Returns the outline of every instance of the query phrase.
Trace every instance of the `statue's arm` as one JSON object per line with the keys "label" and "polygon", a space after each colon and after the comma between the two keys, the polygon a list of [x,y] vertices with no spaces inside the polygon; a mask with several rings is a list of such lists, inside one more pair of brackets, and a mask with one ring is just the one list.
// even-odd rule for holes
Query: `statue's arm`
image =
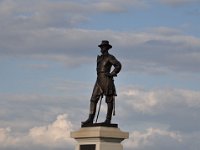
{"label": "statue's arm", "polygon": [[117,75],[120,71],[122,67],[121,63],[113,56],[110,57],[110,62],[114,67],[113,71],[110,73],[112,76],[117,76]]}

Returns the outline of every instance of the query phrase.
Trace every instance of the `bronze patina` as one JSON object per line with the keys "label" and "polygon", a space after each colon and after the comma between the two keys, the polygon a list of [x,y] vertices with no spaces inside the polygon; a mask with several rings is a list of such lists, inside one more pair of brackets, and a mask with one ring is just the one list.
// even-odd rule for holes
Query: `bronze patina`
{"label": "bronze patina", "polygon": [[[103,40],[102,43],[97,47],[100,47],[101,51],[102,54],[97,56],[97,67],[96,69],[97,73],[97,77],[96,82],[94,86],[92,95],[90,101],[90,107],[89,116],[87,120],[83,122],[82,121],[82,126],[92,125],[93,123],[96,112],[96,107],[99,100],[101,100],[105,95],[105,100],[107,104],[107,113],[105,121],[100,124],[108,125],[111,124],[112,114],[116,113],[115,112],[115,96],[117,96],[117,95],[113,78],[117,76],[121,69],[121,63],[112,55],[108,52],[112,47],[107,40]],[[112,65],[114,69],[112,70],[111,71]]]}

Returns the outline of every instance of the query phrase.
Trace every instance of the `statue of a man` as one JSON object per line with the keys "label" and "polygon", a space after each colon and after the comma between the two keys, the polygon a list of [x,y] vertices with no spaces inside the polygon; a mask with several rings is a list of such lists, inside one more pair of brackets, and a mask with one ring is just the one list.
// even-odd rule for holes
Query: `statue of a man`
{"label": "statue of a man", "polygon": [[[115,96],[117,96],[115,87],[113,77],[117,76],[121,69],[121,63],[112,55],[108,52],[112,47],[107,40],[103,40],[101,44],[97,46],[101,47],[101,51],[102,55],[98,56],[97,57],[97,69],[96,67],[97,73],[97,78],[90,101],[90,110],[88,119],[82,123],[83,127],[85,125],[92,124],[95,116],[97,103],[98,103],[99,99],[103,97],[103,95],[107,98],[105,98],[107,105],[107,113],[106,120],[102,123],[107,124],[111,124],[111,120],[113,111],[114,105]],[[112,71],[111,68],[113,65],[114,69]]]}

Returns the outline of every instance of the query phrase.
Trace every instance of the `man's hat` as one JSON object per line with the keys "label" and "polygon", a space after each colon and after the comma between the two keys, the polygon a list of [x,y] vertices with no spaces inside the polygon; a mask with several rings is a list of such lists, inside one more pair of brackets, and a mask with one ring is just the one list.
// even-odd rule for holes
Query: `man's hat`
{"label": "man's hat", "polygon": [[101,44],[97,46],[100,47],[105,46],[105,45],[109,47],[109,49],[112,48],[112,45],[109,44],[109,41],[105,40],[103,40]]}

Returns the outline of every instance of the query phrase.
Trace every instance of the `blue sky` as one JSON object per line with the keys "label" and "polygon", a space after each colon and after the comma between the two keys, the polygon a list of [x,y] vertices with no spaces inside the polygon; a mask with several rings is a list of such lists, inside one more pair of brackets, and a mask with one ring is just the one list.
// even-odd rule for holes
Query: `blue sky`
{"label": "blue sky", "polygon": [[[109,40],[113,47],[110,51],[122,64],[122,70],[115,80],[118,96],[116,100],[116,106],[117,116],[113,117],[113,122],[118,124],[121,129],[130,133],[130,138],[123,143],[125,150],[142,150],[146,149],[155,150],[165,150],[169,149],[180,150],[196,150],[200,147],[199,143],[200,137],[200,99],[200,75],[200,36],[199,19],[200,15],[199,0],[104,0],[100,1],[78,0],[36,0],[32,1],[22,0],[0,0],[0,109],[0,150],[50,149],[74,149],[74,141],[70,138],[69,132],[80,128],[80,123],[88,117],[89,101],[96,78],[96,58],[100,53],[99,45],[102,40]],[[99,122],[104,120],[107,106],[103,103]]]}

